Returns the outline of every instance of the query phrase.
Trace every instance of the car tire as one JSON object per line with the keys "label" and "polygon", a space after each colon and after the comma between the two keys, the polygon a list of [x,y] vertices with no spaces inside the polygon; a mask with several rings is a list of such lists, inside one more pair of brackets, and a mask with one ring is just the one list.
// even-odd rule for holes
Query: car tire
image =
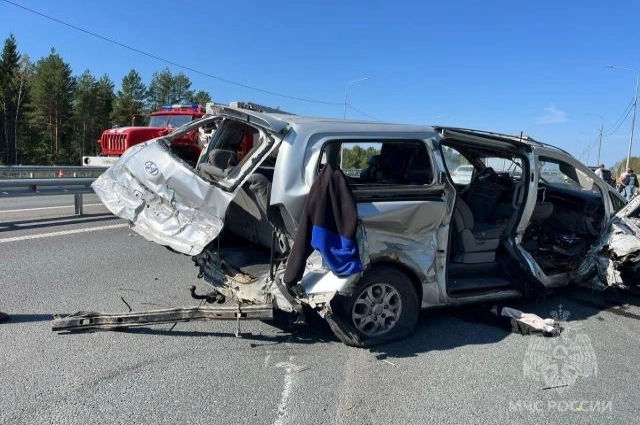
{"label": "car tire", "polygon": [[413,333],[419,317],[419,303],[416,290],[412,282],[405,273],[395,268],[383,266],[373,268],[366,272],[359,282],[352,295],[348,297],[339,297],[336,302],[332,304],[332,312],[326,315],[325,318],[337,338],[348,346],[359,347],[369,347],[398,340],[406,337]]}

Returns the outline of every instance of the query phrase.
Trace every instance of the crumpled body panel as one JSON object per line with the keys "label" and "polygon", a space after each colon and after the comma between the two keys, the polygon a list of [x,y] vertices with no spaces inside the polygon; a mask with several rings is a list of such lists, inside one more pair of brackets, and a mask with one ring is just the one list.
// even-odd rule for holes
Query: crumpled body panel
{"label": "crumpled body panel", "polygon": [[[393,261],[401,264],[411,270],[418,278],[423,286],[423,293],[438,298],[436,279],[435,261],[437,248],[436,236],[444,214],[445,203],[412,201],[392,203],[366,203],[358,205],[358,213],[360,220],[360,226],[357,234],[359,253],[365,270],[373,263],[381,261]],[[307,294],[315,294],[335,292],[347,295],[352,292],[360,277],[360,273],[347,277],[338,277],[322,266],[320,255],[315,251],[307,261],[307,267],[301,283]]]}
{"label": "crumpled body panel", "polygon": [[624,287],[638,284],[637,280],[640,270],[637,269],[640,264],[640,239],[637,227],[633,224],[631,219],[617,216],[611,224],[608,232],[602,239],[602,244],[606,249],[601,250],[598,259],[597,264],[600,278],[607,286],[620,286]]}
{"label": "crumpled body panel", "polygon": [[[360,257],[366,270],[373,263],[381,261],[392,261],[409,269],[418,279],[422,285],[423,305],[436,305],[440,303],[436,277],[437,234],[446,206],[444,202],[430,202],[415,201],[411,202],[358,204],[360,224],[357,234],[358,246]],[[304,274],[300,283],[306,294],[317,302],[330,300],[336,294],[351,295],[363,273],[357,273],[347,277],[338,277],[323,264],[322,257],[318,251],[314,251],[307,260]],[[237,276],[227,275],[219,270],[216,261],[208,260],[205,267],[200,269],[211,282],[215,282],[217,288],[240,300],[255,303],[263,303],[274,295],[274,283],[269,280],[266,275],[260,277],[254,282],[237,285]],[[282,275],[283,268],[276,275]]]}
{"label": "crumpled body panel", "polygon": [[92,186],[98,197],[113,214],[131,222],[133,230],[149,240],[169,247],[184,254],[194,255],[202,251],[205,246],[219,234],[222,229],[225,212],[234,195],[214,186],[199,177],[187,166],[173,157],[161,141],[155,140],[131,148],[110,168],[94,182]]}
{"label": "crumpled body panel", "polygon": [[608,237],[608,241],[609,249],[619,258],[623,258],[631,254],[640,252],[640,238],[635,234],[634,234],[632,229],[625,225],[620,225],[623,223],[613,223]]}

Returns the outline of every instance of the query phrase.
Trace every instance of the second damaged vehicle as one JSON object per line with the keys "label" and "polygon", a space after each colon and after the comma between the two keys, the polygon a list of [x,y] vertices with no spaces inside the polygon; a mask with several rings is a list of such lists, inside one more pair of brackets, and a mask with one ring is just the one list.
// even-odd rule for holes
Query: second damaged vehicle
{"label": "second damaged vehicle", "polygon": [[[626,205],[622,196],[565,151],[527,138],[464,129],[351,121],[267,113],[222,107],[215,115],[189,124],[170,135],[132,147],[92,185],[102,202],[115,214],[130,221],[132,229],[150,240],[192,257],[201,275],[221,295],[242,305],[266,305],[300,317],[314,310],[327,320],[337,337],[348,345],[369,346],[405,337],[413,332],[421,309],[502,300],[573,283],[607,284],[606,279],[618,285],[635,272],[640,233],[630,218],[615,216]],[[173,155],[169,140],[210,121],[221,120],[211,142],[195,168]],[[456,184],[450,173],[462,164],[471,164],[473,171],[470,181]],[[620,246],[610,249],[609,238]]]}

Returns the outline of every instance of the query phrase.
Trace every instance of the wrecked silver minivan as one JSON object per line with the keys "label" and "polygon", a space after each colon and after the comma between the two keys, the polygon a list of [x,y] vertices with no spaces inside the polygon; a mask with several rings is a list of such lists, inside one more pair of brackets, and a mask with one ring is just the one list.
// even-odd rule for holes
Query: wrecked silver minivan
{"label": "wrecked silver minivan", "polygon": [[[420,309],[521,297],[549,288],[575,283],[622,284],[626,273],[633,274],[640,250],[639,231],[633,218],[624,217],[625,199],[565,151],[527,138],[465,129],[351,121],[266,113],[223,107],[214,115],[194,122],[168,136],[132,147],[92,185],[97,195],[113,213],[130,221],[133,231],[174,251],[192,256],[200,275],[220,294],[243,305],[266,305],[299,316],[314,310],[326,319],[338,338],[349,345],[368,346],[404,337],[414,330]],[[195,168],[173,155],[169,147],[170,139],[214,120],[222,120]],[[461,165],[474,166],[470,182],[453,182],[451,172]]]}

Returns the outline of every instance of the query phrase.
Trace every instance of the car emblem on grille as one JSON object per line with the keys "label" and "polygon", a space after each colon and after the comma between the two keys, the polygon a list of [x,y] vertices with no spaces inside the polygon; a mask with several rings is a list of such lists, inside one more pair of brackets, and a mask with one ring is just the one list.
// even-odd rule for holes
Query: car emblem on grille
{"label": "car emblem on grille", "polygon": [[152,176],[156,176],[158,173],[158,167],[155,163],[151,161],[147,161],[145,164],[144,168],[147,173]]}

